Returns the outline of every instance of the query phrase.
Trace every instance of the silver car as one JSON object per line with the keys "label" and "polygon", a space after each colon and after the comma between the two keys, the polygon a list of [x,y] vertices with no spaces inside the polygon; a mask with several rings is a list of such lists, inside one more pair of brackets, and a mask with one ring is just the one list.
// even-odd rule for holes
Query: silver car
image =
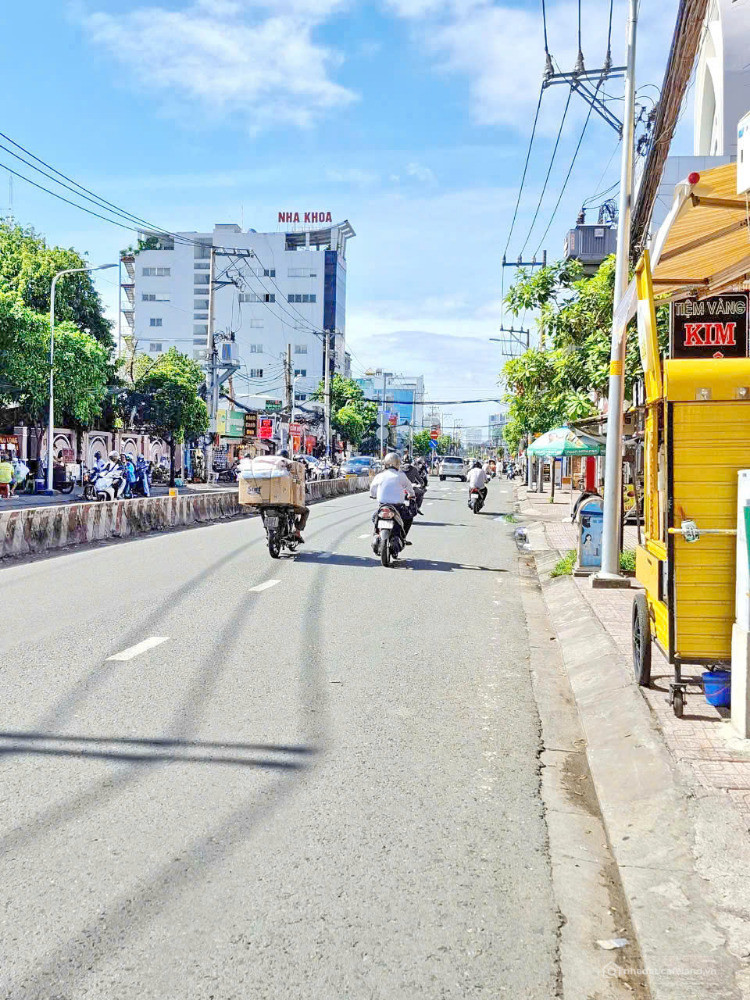
{"label": "silver car", "polygon": [[445,456],[442,460],[439,466],[439,478],[441,482],[448,478],[459,478],[463,483],[467,481],[466,469],[464,461],[460,457],[452,456]]}

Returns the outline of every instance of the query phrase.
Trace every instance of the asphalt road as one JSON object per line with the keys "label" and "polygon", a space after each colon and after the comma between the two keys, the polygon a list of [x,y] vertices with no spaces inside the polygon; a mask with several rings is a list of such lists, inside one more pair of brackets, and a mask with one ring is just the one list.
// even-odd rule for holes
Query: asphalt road
{"label": "asphalt road", "polygon": [[257,519],[217,524],[0,568],[3,625],[2,698],[0,702],[0,996],[14,1000],[410,1000],[414,998],[549,1000],[555,992],[557,923],[539,784],[539,722],[533,700],[512,526],[498,517],[510,508],[510,487],[494,481],[484,513],[471,516],[463,483],[432,483],[402,564],[384,570],[368,548],[372,500],[359,494],[314,506],[301,554],[272,561]]}

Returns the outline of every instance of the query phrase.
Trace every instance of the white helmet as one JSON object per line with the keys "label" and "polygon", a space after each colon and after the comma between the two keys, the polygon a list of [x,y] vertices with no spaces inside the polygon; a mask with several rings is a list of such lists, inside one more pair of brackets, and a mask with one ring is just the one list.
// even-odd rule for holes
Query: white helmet
{"label": "white helmet", "polygon": [[383,462],[384,468],[393,468],[398,470],[401,464],[399,454],[392,452],[385,456]]}

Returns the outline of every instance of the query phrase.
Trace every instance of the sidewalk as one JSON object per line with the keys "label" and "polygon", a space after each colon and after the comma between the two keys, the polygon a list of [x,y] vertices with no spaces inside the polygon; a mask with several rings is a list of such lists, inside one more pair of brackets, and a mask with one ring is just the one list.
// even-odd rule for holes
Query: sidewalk
{"label": "sidewalk", "polygon": [[[703,788],[727,795],[742,812],[746,826],[750,831],[750,741],[742,740],[731,727],[728,710],[715,708],[707,703],[701,691],[697,687],[689,688],[684,717],[677,720],[668,702],[669,682],[673,677],[673,670],[655,644],[652,650],[652,684],[650,688],[640,689],[659,725],[670,753],[677,764],[689,764],[696,779]],[[632,663],[631,622],[633,592],[628,590],[593,589],[587,577],[573,577],[578,591],[612,639],[628,664]],[[528,493],[524,488],[516,488],[521,513],[543,523],[546,546],[562,554],[576,547],[576,528],[569,517],[570,495],[556,496],[554,506],[549,501],[549,494]],[[624,549],[634,549],[637,544],[637,529],[633,526],[625,526]],[[700,676],[697,667],[693,676]]]}
{"label": "sidewalk", "polygon": [[[641,689],[634,681],[631,648],[631,614],[634,589],[594,590],[586,577],[550,577],[560,556],[575,546],[575,529],[570,520],[570,493],[550,504],[549,493],[539,496],[516,486],[516,507],[529,541],[520,558],[533,562],[584,732],[588,762],[609,841],[619,871],[653,1000],[750,1000],[750,743],[737,738],[726,715],[708,705],[698,688],[689,689],[684,718],[677,720],[666,700],[672,670],[654,647],[651,689]],[[624,547],[635,548],[637,529],[627,527]],[[614,952],[613,970],[623,962]]]}

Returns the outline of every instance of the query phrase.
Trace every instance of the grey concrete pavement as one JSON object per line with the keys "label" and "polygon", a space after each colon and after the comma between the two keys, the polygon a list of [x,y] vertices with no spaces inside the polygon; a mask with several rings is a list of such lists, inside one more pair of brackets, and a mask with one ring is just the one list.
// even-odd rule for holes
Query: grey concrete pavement
{"label": "grey concrete pavement", "polygon": [[547,1000],[557,994],[557,923],[539,775],[540,726],[533,698],[512,527],[496,517],[511,508],[508,487],[493,483],[485,512],[472,518],[465,504],[465,485],[433,482],[402,564],[385,571],[369,550],[371,500],[359,495],[315,505],[299,555],[271,561],[257,520],[222,523],[0,569],[4,622],[3,692],[0,708],[0,862],[4,931],[0,944],[0,995],[12,1000],[255,998],[398,1000],[477,997]]}

